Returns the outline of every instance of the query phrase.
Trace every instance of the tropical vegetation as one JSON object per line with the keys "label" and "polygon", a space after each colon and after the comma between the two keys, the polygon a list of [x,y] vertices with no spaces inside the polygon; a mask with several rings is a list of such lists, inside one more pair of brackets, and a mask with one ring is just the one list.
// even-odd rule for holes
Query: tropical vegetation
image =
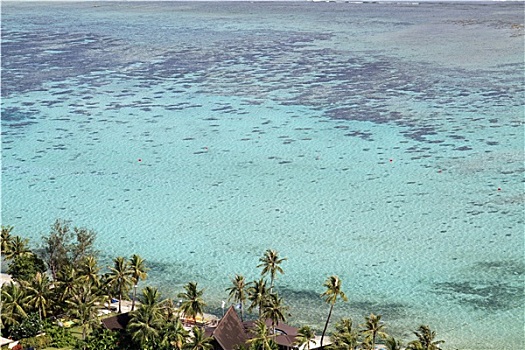
{"label": "tropical vegetation", "polygon": [[[21,340],[19,347],[41,349],[52,347],[66,349],[112,349],[133,350],[142,349],[171,350],[213,350],[213,339],[206,336],[201,321],[207,308],[204,292],[195,281],[188,282],[177,296],[181,301],[177,304],[170,298],[164,298],[156,287],[146,286],[138,293],[138,285],[148,278],[147,261],[135,253],[129,258],[120,256],[113,259],[110,266],[100,266],[95,245],[96,232],[83,228],[73,227],[69,221],[55,220],[48,235],[43,235],[41,247],[31,249],[29,240],[13,234],[13,226],[3,226],[0,238],[2,257],[13,280],[1,286],[0,324],[2,336]],[[328,306],[328,313],[319,341],[313,328],[307,325],[300,327],[293,345],[304,350],[310,350],[312,345],[323,346],[328,350],[375,349],[377,344],[382,344],[389,350],[438,350],[444,341],[436,339],[436,332],[427,325],[422,325],[412,334],[417,338],[405,344],[388,334],[381,315],[372,313],[355,329],[351,318],[343,318],[336,323],[329,342],[324,344],[335,305],[339,300],[348,301],[340,278],[334,275],[328,277],[323,284],[324,290],[320,296]],[[259,260],[260,278],[248,282],[242,273],[234,275],[227,290],[228,301],[235,304],[242,321],[248,316],[253,322],[246,350],[278,350],[276,340],[278,324],[286,322],[291,310],[280,293],[277,276],[285,273],[281,265],[287,258],[280,257],[277,251],[268,248]],[[122,300],[131,300],[129,322],[122,332],[111,331],[101,327],[101,311],[114,302],[118,300],[117,312],[122,313]]]}

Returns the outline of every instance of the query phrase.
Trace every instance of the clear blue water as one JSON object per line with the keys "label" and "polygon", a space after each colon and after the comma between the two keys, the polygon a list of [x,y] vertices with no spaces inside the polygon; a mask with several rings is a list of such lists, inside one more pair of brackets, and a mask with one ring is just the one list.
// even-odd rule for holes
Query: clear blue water
{"label": "clear blue water", "polygon": [[524,345],[524,263],[523,220],[524,120],[523,3],[422,4],[418,6],[388,4],[282,3],[129,3],[125,2],[75,3],[2,3],[2,224],[15,226],[15,233],[29,237],[36,244],[56,218],[71,219],[74,225],[95,229],[103,259],[138,253],[152,266],[148,283],[161,287],[166,295],[175,296],[189,280],[205,287],[210,311],[218,312],[230,279],[237,272],[255,280],[257,260],[268,247],[288,258],[276,286],[289,303],[292,325],[312,324],[319,334],[329,309],[319,297],[326,276],[339,274],[350,302],[336,305],[334,319],[348,315],[358,323],[370,312],[382,313],[390,332],[408,341],[420,323],[430,324],[449,349],[521,349]]}

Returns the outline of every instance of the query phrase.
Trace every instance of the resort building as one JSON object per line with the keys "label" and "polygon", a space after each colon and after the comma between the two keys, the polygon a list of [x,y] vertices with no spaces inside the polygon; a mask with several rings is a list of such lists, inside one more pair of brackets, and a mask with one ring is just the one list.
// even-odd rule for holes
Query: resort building
{"label": "resort building", "polygon": [[[242,347],[249,347],[248,341],[253,336],[250,330],[254,327],[255,321],[248,321],[242,322],[234,307],[232,305],[219,321],[211,323],[205,327],[205,335],[213,338],[213,342],[214,350],[236,350]],[[303,350],[304,346],[299,346],[295,344],[295,339],[298,334],[298,329],[280,322],[275,328],[276,335],[274,339],[280,350]],[[121,331],[125,329],[131,318],[129,313],[123,313],[102,320],[103,327],[113,331]],[[310,350],[320,349],[320,337],[316,337],[316,339],[310,343]],[[272,328],[271,320],[265,320],[269,330]],[[329,344],[329,338],[325,337],[325,346]]]}

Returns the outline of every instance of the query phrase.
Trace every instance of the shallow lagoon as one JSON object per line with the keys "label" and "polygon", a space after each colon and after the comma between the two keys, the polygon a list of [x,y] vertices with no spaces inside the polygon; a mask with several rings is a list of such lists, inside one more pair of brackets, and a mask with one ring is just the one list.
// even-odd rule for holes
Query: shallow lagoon
{"label": "shallow lagoon", "polygon": [[205,287],[210,309],[218,312],[230,279],[237,272],[256,279],[258,258],[269,247],[289,258],[276,284],[290,304],[293,325],[310,324],[320,332],[328,310],[319,297],[326,276],[339,274],[350,302],[337,305],[335,318],[351,315],[358,324],[369,312],[382,313],[391,333],[411,339],[410,331],[423,322],[430,324],[450,349],[514,349],[523,346],[523,17],[523,4],[424,4],[413,6],[385,4],[241,3],[104,3],[48,4],[2,3],[2,222],[36,241],[57,218],[71,219],[75,225],[96,229],[103,258],[139,253],[153,266],[148,283],[161,286],[166,294],[174,295],[191,279]]}

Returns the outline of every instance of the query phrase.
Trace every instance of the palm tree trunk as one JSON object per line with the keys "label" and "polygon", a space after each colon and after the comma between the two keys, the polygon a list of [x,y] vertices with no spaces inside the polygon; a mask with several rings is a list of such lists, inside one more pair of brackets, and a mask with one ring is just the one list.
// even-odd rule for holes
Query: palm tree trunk
{"label": "palm tree trunk", "polygon": [[119,314],[122,313],[121,309],[121,305],[122,295],[121,291],[119,291],[119,308],[118,312]]}
{"label": "palm tree trunk", "polygon": [[330,309],[328,317],[323,330],[320,342],[320,346],[322,349],[323,345],[323,342],[324,338],[331,316],[334,304],[335,303],[332,303]]}
{"label": "palm tree trunk", "polygon": [[244,316],[244,309],[243,302],[241,301],[240,305],[241,313],[240,311],[241,315],[241,322],[245,321],[243,320]]}
{"label": "palm tree trunk", "polygon": [[134,290],[132,304],[131,311],[134,311],[135,306],[136,294],[137,290],[137,286],[135,283],[134,288]]}

